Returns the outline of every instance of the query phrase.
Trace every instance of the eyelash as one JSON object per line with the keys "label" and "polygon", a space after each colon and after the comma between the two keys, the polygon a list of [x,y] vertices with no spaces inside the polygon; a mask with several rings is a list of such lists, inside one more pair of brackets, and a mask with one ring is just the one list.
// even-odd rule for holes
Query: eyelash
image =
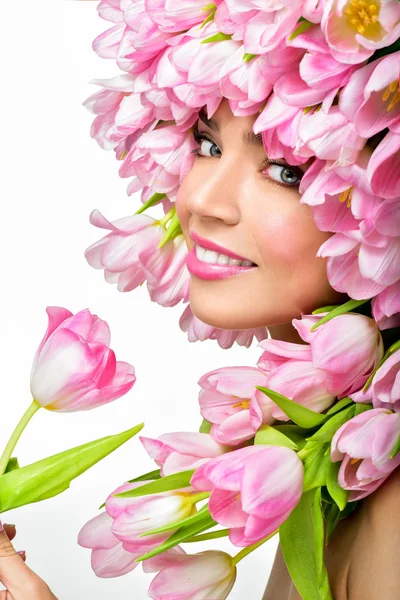
{"label": "eyelash", "polygon": [[[296,183],[292,184],[287,183],[278,181],[269,177],[267,177],[272,184],[288,189],[295,189],[299,187],[301,179],[303,172],[297,168],[287,164],[284,160],[280,161],[276,159],[273,160],[266,158],[263,162],[261,166],[261,171],[267,167],[276,165],[285,168],[290,168],[293,172],[299,179]],[[218,146],[205,132],[201,132],[197,129],[193,129],[193,136],[196,142],[200,145],[203,140],[209,141],[212,145]],[[200,153],[200,146],[191,151],[191,155],[192,154],[199,158],[214,158],[211,156],[207,157]]]}

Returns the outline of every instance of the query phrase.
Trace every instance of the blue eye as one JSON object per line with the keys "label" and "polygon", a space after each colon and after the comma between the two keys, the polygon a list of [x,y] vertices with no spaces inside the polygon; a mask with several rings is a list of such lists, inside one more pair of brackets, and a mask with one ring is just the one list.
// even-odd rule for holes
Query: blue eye
{"label": "blue eye", "polygon": [[[200,146],[199,148],[195,148],[192,153],[200,157],[207,157],[220,156],[220,151],[217,145],[210,139],[205,135],[197,130],[193,130],[193,136],[196,141]],[[204,144],[211,144],[208,148],[211,154],[205,154],[202,152],[207,152],[207,146]],[[211,149],[212,147],[217,148],[219,153],[214,153]]]}
{"label": "blue eye", "polygon": [[284,184],[290,186],[294,186],[298,185],[301,179],[301,173],[298,173],[299,169],[296,169],[287,165],[282,165],[274,163],[270,163],[268,167],[264,170],[268,175],[272,179],[280,184]]}

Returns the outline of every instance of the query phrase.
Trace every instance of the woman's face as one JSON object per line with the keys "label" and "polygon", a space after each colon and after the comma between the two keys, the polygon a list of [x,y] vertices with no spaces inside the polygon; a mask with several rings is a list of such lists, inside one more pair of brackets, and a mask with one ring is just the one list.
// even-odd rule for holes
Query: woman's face
{"label": "woman's face", "polygon": [[[223,100],[210,123],[206,124],[199,118],[198,127],[201,138],[196,135],[199,147],[195,162],[181,184],[176,201],[177,211],[189,252],[194,247],[187,266],[191,272],[190,303],[193,313],[204,322],[221,329],[247,329],[263,326],[290,324],[291,320],[322,306],[343,302],[343,296],[330,287],[326,273],[326,259],[316,257],[317,249],[333,234],[320,231],[315,225],[310,206],[299,203],[298,185],[305,167],[299,168],[276,164],[263,164],[266,158],[261,138],[252,132],[252,126],[257,116],[234,117],[227,101]],[[196,245],[235,254],[252,263],[252,266],[215,265],[216,262],[225,263],[229,260],[210,253],[208,257],[196,249]]]}

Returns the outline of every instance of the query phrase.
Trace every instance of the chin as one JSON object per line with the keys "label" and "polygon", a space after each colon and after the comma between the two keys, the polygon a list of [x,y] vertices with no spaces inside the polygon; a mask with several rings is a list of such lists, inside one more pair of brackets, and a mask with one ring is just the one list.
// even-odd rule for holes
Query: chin
{"label": "chin", "polygon": [[[227,297],[219,294],[199,294],[190,292],[190,304],[193,314],[202,321],[210,326],[225,330],[244,330],[253,329],[261,327],[267,327],[272,324],[285,322],[283,314],[266,314],[265,308],[261,313],[258,306],[252,306],[243,298],[235,298],[231,295]],[[290,320],[289,316],[286,320]]]}

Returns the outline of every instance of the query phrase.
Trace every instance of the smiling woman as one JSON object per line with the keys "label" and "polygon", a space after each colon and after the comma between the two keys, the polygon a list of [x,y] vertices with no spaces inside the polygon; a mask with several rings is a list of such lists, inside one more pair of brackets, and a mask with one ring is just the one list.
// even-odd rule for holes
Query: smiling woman
{"label": "smiling woman", "polygon": [[[146,284],[151,300],[165,307],[187,304],[179,323],[190,341],[216,340],[224,350],[236,344],[248,347],[256,337],[262,350],[256,365],[220,367],[204,374],[198,379],[201,423],[198,431],[177,431],[139,438],[157,468],[128,480],[108,494],[100,512],[82,525],[77,543],[91,551],[91,567],[100,579],[124,576],[141,564],[145,573],[156,573],[146,593],[154,600],[225,600],[234,588],[240,561],[279,534],[279,548],[263,600],[398,600],[400,580],[396,562],[400,543],[400,525],[396,516],[400,475],[400,218],[399,173],[400,157],[400,16],[398,0],[337,2],[302,0],[218,0],[205,6],[202,0],[100,0],[99,15],[113,24],[92,44],[99,57],[115,59],[123,74],[94,82],[102,88],[84,102],[96,114],[90,133],[102,148],[115,150],[121,178],[129,178],[128,195],[140,192],[141,205],[133,214],[111,221],[93,209],[89,221],[108,233],[86,249],[85,260],[123,293]],[[169,417],[184,372],[193,365],[193,357],[185,354],[178,378],[169,372],[162,377],[153,353],[149,361],[162,387],[151,388],[151,416]],[[0,554],[0,576],[17,600],[25,600],[27,590],[33,590],[33,600],[54,597],[44,582],[22,565],[7,572]],[[235,598],[253,597],[252,582],[266,579],[262,563],[255,579],[251,574]],[[157,327],[158,342],[167,340],[171,356],[170,336],[164,327]],[[14,551],[5,531],[0,534],[5,550]],[[203,548],[204,541],[223,545],[217,550]],[[159,410],[153,409],[153,396],[162,397]],[[192,543],[201,543],[200,551],[192,553]],[[18,567],[27,579],[18,579]]]}
{"label": "smiling woman", "polygon": [[[221,329],[249,329],[267,326],[272,337],[295,342],[302,340],[290,321],[321,306],[338,304],[349,298],[331,289],[326,272],[326,259],[316,256],[318,249],[332,234],[318,230],[314,221],[311,207],[300,203],[299,186],[304,167],[288,165],[285,161],[267,160],[261,137],[256,137],[252,128],[257,116],[238,117],[233,115],[227,100],[223,100],[211,121],[202,112],[193,136],[200,147],[195,149],[196,161],[181,183],[176,198],[176,209],[189,252],[187,267],[192,276],[190,287],[190,305],[193,313],[203,321]],[[229,258],[234,256],[241,261],[252,262],[251,266],[229,264]],[[219,256],[207,252],[202,256],[202,249],[217,252]]]}

